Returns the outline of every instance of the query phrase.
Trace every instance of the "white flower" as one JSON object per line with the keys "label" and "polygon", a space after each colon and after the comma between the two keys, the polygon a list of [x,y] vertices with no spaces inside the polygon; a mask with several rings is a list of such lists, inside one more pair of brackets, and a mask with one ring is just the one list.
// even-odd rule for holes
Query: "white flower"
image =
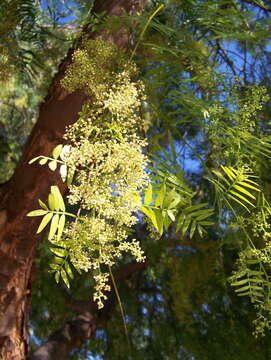
{"label": "white flower", "polygon": [[64,145],[60,154],[60,156],[61,160],[66,161],[67,161],[68,156],[69,157],[71,146],[69,145]]}
{"label": "white flower", "polygon": [[60,168],[60,174],[63,182],[65,182],[67,177],[67,166],[65,165],[61,165]]}

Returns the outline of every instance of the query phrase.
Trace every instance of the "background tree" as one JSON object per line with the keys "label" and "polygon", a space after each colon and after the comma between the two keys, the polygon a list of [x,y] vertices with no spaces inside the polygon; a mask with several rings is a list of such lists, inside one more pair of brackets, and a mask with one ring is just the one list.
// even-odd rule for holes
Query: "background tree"
{"label": "background tree", "polygon": [[[39,97],[44,93],[56,63],[70,44],[70,14],[60,12],[71,10],[80,17],[91,9],[83,2],[62,4],[55,2],[35,6],[30,2],[25,21],[20,2],[5,1],[1,11],[8,14],[2,37],[3,42],[12,41],[12,46],[2,46],[3,57],[5,77],[10,76],[1,101],[3,150],[1,160],[7,174],[1,189],[1,243],[0,252],[2,259],[0,296],[1,300],[0,342],[3,359],[21,359],[27,356],[27,325],[31,333],[32,359],[87,358],[91,355],[105,359],[124,358],[215,359],[268,358],[270,335],[257,339],[252,335],[255,312],[252,302],[258,301],[256,330],[259,335],[268,323],[269,289],[269,153],[269,79],[270,55],[269,47],[270,11],[267,3],[252,1],[173,1],[149,21],[160,3],[149,3],[143,15],[137,16],[144,2],[94,2],[93,13],[100,14],[104,11],[109,17],[103,19],[87,16],[81,26],[72,18],[73,31],[78,26],[92,37],[102,34],[130,53],[137,47],[135,59],[140,68],[148,96],[141,109],[149,142],[148,151],[153,162],[149,167],[153,181],[148,193],[153,192],[153,202],[145,200],[142,209],[146,216],[147,224],[142,219],[133,229],[147,256],[147,262],[134,264],[128,256],[123,258],[114,274],[126,320],[126,330],[113,292],[104,308],[99,311],[91,298],[90,274],[75,276],[68,291],[62,281],[56,286],[48,267],[53,257],[46,237],[38,249],[34,268],[32,264],[41,235],[35,235],[39,219],[25,217],[29,211],[35,209],[38,198],[45,202],[51,185],[58,185],[64,195],[66,190],[57,172],[27,163],[31,158],[41,155],[49,156],[56,145],[62,142],[65,127],[76,120],[86,96],[81,90],[69,94],[59,83],[71,61],[72,49],[61,65],[51,87],[15,172],[8,181],[36,113],[39,98],[32,96],[34,88]],[[22,46],[33,53],[33,61],[21,62]],[[232,281],[243,297],[238,297],[227,281],[233,270],[237,271]],[[12,69],[18,69],[18,62],[28,74],[12,75]],[[25,323],[31,292],[32,298],[30,321]],[[25,25],[27,38],[22,40],[17,34]],[[38,65],[36,59],[45,64],[34,77]],[[243,274],[251,274],[252,285]],[[45,42],[51,51],[43,51]],[[33,291],[29,288],[35,275]],[[103,29],[113,29],[110,35]],[[80,47],[80,40],[72,46]],[[163,234],[161,239],[155,227]],[[31,38],[29,26],[35,36]]]}

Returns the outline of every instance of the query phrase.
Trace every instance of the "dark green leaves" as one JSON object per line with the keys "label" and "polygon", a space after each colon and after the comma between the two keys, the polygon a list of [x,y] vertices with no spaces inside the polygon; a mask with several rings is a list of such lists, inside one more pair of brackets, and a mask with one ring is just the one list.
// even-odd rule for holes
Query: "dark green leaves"
{"label": "dark green leaves", "polygon": [[70,286],[69,278],[73,279],[74,277],[71,267],[68,261],[68,249],[67,249],[60,247],[51,247],[50,250],[54,256],[54,262],[50,264],[51,272],[55,273],[55,279],[57,283],[58,283],[61,278],[67,287],[69,288]]}
{"label": "dark green leaves", "polygon": [[209,208],[204,208],[209,204],[205,203],[189,206],[184,209],[179,216],[177,224],[177,231],[181,231],[183,235],[190,229],[190,233],[189,235],[191,239],[196,231],[196,229],[201,237],[205,231],[203,226],[208,226],[213,225],[213,222],[206,220],[213,215],[214,210]]}

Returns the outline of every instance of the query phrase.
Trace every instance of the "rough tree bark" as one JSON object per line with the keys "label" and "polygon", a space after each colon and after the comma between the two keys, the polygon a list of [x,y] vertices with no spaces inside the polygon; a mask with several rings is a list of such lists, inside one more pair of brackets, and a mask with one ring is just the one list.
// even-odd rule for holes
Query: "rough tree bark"
{"label": "rough tree bark", "polygon": [[[38,121],[34,127],[27,143],[21,160],[11,180],[0,187],[0,320],[0,360],[22,360],[27,358],[28,352],[27,315],[31,294],[31,284],[32,280],[31,271],[37,246],[42,237],[35,234],[39,219],[26,217],[27,213],[35,208],[38,199],[46,200],[51,184],[57,184],[63,193],[67,189],[61,182],[58,174],[38,165],[29,165],[28,161],[32,158],[41,154],[49,155],[54,147],[61,142],[66,126],[76,121],[78,113],[85,99],[85,95],[79,91],[68,95],[59,83],[71,58],[72,50],[70,50],[66,58],[60,66],[51,86],[47,97],[41,106]],[[109,16],[120,15],[124,9],[129,15],[142,10],[146,0],[96,0],[93,10],[96,14],[105,11]],[[121,30],[111,35],[110,40],[116,42],[118,46],[126,48],[129,46],[129,35]],[[89,34],[95,37],[97,34]],[[91,335],[91,330],[87,335]]]}

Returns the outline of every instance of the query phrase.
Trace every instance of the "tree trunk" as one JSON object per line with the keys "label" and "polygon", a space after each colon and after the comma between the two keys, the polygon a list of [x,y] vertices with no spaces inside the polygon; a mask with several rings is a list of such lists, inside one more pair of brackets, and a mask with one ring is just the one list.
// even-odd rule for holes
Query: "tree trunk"
{"label": "tree trunk", "polygon": [[[68,95],[65,90],[61,88],[59,81],[63,76],[66,66],[71,61],[72,50],[70,50],[66,58],[61,65],[45,100],[41,106],[38,120],[33,129],[25,148],[23,156],[11,180],[1,186],[0,191],[0,324],[0,360],[22,360],[27,358],[28,350],[27,316],[31,293],[31,271],[35,255],[35,250],[42,236],[35,234],[40,219],[26,217],[27,212],[37,208],[37,199],[46,200],[51,184],[57,184],[64,194],[66,187],[62,183],[58,174],[38,165],[28,165],[29,160],[38,155],[50,155],[53,148],[62,141],[66,126],[76,121],[82,105],[86,98],[84,94],[78,91]],[[93,11],[97,13],[104,11],[110,16],[121,15],[123,9],[130,14],[141,11],[146,0],[96,0]],[[109,38],[119,46],[127,48],[129,44],[129,35],[121,30],[116,32]],[[95,37],[96,33],[89,35]]]}

